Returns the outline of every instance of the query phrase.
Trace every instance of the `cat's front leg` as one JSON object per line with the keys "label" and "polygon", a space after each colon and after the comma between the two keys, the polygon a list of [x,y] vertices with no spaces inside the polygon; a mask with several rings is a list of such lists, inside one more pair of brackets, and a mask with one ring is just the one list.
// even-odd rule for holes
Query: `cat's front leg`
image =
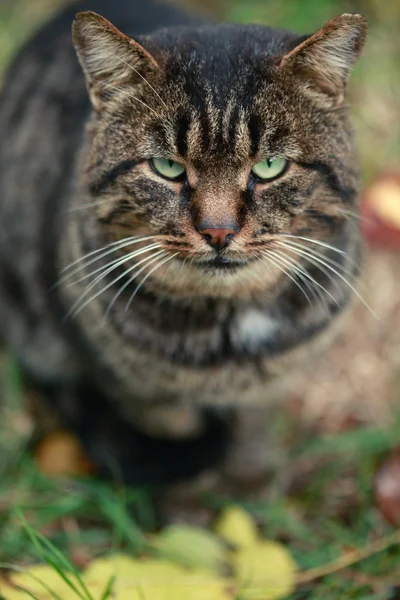
{"label": "cat's front leg", "polygon": [[226,447],[220,462],[204,470],[194,479],[167,487],[160,503],[161,517],[163,521],[174,522],[188,522],[206,525],[216,516],[215,510],[210,506],[209,499],[213,497],[217,500],[223,498],[231,500],[249,500],[264,499],[268,496],[271,480],[280,470],[283,453],[277,442],[276,421],[276,409],[270,406],[242,406],[229,411],[229,416],[226,420],[229,430]]}
{"label": "cat's front leg", "polygon": [[224,491],[238,498],[261,498],[267,494],[271,477],[279,468],[282,456],[282,452],[277,441],[277,434],[275,426],[276,410],[269,406],[242,406],[234,409],[231,425],[231,433],[230,442],[224,459],[219,469]]}

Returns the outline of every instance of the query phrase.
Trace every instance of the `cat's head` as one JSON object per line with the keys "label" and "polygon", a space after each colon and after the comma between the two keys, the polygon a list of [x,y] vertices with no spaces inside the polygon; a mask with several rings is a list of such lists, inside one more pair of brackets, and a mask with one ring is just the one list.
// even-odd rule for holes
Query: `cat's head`
{"label": "cat's head", "polygon": [[[305,258],[317,260],[334,245],[344,254],[349,230],[348,215],[356,202],[358,181],[346,108],[346,86],[349,73],[361,50],[366,36],[366,21],[359,15],[341,15],[312,36],[301,37],[292,33],[261,26],[219,25],[169,28],[134,40],[117,31],[108,21],[92,12],[79,13],[73,27],[74,42],[85,74],[94,113],[88,131],[85,187],[99,227],[109,241],[126,240],[113,247],[126,255],[125,267],[151,287],[165,290],[168,294],[232,296],[262,292],[283,278],[286,271],[293,280],[299,277]],[[333,251],[331,261],[341,257]]]}

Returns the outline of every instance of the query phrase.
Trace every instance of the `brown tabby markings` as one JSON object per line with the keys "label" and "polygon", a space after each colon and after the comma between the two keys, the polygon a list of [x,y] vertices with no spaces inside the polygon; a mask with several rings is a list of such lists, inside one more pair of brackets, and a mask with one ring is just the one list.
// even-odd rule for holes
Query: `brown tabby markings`
{"label": "brown tabby markings", "polygon": [[[176,364],[164,363],[170,383],[161,383],[182,398],[202,385],[198,400],[208,403],[231,401],[231,387],[214,372],[211,381],[203,371],[191,379],[189,364],[216,362],[216,351],[222,340],[217,315],[235,315],[226,351],[220,349],[222,364],[242,348],[259,348],[285,330],[285,300],[274,308],[275,298],[288,293],[297,298],[289,310],[298,312],[297,337],[303,328],[321,329],[347,300],[350,291],[344,279],[355,275],[353,268],[343,279],[317,261],[328,260],[340,274],[347,264],[343,254],[358,258],[358,241],[340,210],[356,200],[358,181],[343,98],[347,74],[362,45],[365,24],[360,16],[343,15],[311,38],[292,49],[282,58],[265,60],[251,72],[239,62],[237,74],[232,73],[229,92],[212,85],[204,68],[205,57],[196,57],[192,33],[181,32],[178,58],[162,33],[142,40],[146,49],[117,32],[106,20],[92,13],[82,13],[74,24],[74,41],[84,69],[95,111],[89,126],[84,155],[87,161],[80,194],[73,201],[80,204],[85,197],[103,201],[86,219],[71,220],[67,253],[74,260],[106,239],[121,240],[132,234],[157,237],[134,244],[135,257],[129,260],[130,246],[120,249],[128,258],[123,264],[129,276],[138,263],[140,277],[121,290],[125,276],[110,272],[120,291],[107,282],[102,293],[85,294],[86,281],[64,291],[66,302],[78,307],[74,314],[95,346],[114,346],[116,361],[111,367],[128,393],[141,394],[146,389],[138,363],[149,362],[155,350],[161,362],[167,357]],[[158,329],[157,342],[143,330],[145,312],[151,320],[152,308],[136,287],[142,278],[144,290],[160,296],[163,306],[157,327],[166,319],[168,301],[176,317],[182,312],[182,329],[165,340]],[[229,272],[212,264],[216,256],[198,230],[205,222],[210,227],[236,227],[240,231],[220,254],[235,265]],[[251,176],[251,165],[269,156],[284,156],[290,163],[284,175],[270,182],[260,183]],[[153,172],[146,160],[154,156],[167,157],[184,165],[188,176],[186,182],[169,182]],[[199,328],[208,296],[214,298],[215,332],[206,341]],[[242,400],[262,398],[262,391],[255,384],[242,393]],[[340,254],[323,247],[303,243],[309,237],[340,248]],[[186,72],[185,61],[191,58],[197,68],[195,84]],[[136,315],[141,321],[140,329],[130,326],[132,290]],[[135,383],[124,371],[123,363],[135,366]],[[106,311],[107,317],[101,335],[95,324]],[[183,379],[177,375],[180,363],[187,363]],[[216,58],[206,52],[211,73]],[[288,282],[302,286],[307,300]],[[304,269],[302,262],[308,251],[311,265]],[[281,233],[300,236],[299,240],[281,238]],[[126,337],[127,345],[120,349],[120,336]],[[235,389],[244,388],[237,374]],[[267,351],[266,372],[272,371]],[[156,246],[143,256],[147,244]],[[254,370],[249,363],[242,372]],[[260,77],[256,68],[266,70]]]}
{"label": "brown tabby markings", "polygon": [[[184,437],[203,430],[203,406],[241,406],[260,405],[268,411],[281,399],[286,376],[331,338],[353,291],[360,258],[360,236],[342,210],[357,210],[358,175],[345,99],[347,78],[365,40],[366,24],[360,15],[342,15],[309,38],[260,26],[209,25],[165,28],[132,41],[102,17],[88,12],[78,14],[73,30],[74,43],[84,72],[93,109],[82,148],[80,142],[82,123],[71,108],[66,121],[74,137],[68,152],[68,165],[77,164],[58,200],[59,219],[52,217],[37,190],[38,223],[30,229],[35,249],[43,236],[46,249],[35,266],[42,280],[32,305],[46,305],[48,287],[60,280],[51,300],[52,319],[46,348],[59,347],[60,360],[38,365],[37,344],[26,350],[24,340],[30,335],[7,322],[5,336],[13,344],[26,369],[47,381],[59,380],[68,361],[68,386],[73,389],[87,380],[115,406],[124,424],[156,436]],[[39,164],[51,162],[58,138],[51,138],[53,113],[84,93],[74,62],[64,57],[64,80],[48,78],[49,107],[41,113],[42,140],[50,138]],[[3,208],[28,223],[31,213],[24,198],[31,199],[15,175],[12,184],[2,182]],[[275,180],[260,182],[251,171],[255,163],[280,156],[289,161],[286,170]],[[156,157],[177,161],[186,168],[186,179],[171,182],[157,175],[149,161]],[[218,252],[200,231],[209,229],[234,230],[230,243]],[[18,166],[28,162],[21,135],[8,133]],[[0,123],[7,130],[11,121],[4,108]],[[35,143],[38,129],[31,126],[30,149]],[[57,168],[66,171],[65,160],[55,157]],[[28,105],[32,120],[39,120],[32,103]],[[4,312],[11,315],[13,302],[6,300]],[[0,267],[2,277],[14,269]],[[56,51],[67,53],[61,42]]]}

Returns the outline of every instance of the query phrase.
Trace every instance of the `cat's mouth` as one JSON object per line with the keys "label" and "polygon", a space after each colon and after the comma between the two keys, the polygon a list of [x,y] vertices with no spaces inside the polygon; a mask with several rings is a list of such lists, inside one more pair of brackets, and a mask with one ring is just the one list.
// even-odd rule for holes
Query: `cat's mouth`
{"label": "cat's mouth", "polygon": [[204,270],[208,273],[233,273],[249,264],[249,260],[241,261],[233,260],[223,256],[218,256],[215,258],[210,260],[194,261],[193,265],[200,269]]}

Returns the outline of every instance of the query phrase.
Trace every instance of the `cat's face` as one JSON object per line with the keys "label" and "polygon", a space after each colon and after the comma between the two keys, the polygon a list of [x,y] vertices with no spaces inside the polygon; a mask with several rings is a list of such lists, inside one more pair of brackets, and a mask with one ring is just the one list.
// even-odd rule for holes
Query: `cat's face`
{"label": "cat's face", "polygon": [[162,286],[170,293],[186,295],[202,293],[221,295],[250,294],[265,290],[286,272],[294,274],[303,258],[300,240],[306,238],[342,248],[348,231],[347,213],[356,200],[358,183],[344,101],[346,77],[362,46],[365,35],[365,21],[358,15],[343,15],[306,41],[290,33],[252,26],[218,26],[164,31],[140,40],[142,45],[123,36],[94,13],[82,13],[74,25],[74,40],[86,75],[95,114],[89,129],[90,147],[86,168],[86,182],[99,225],[111,240],[125,240],[132,236],[142,236],[121,247],[129,266],[136,264],[153,287]]}

